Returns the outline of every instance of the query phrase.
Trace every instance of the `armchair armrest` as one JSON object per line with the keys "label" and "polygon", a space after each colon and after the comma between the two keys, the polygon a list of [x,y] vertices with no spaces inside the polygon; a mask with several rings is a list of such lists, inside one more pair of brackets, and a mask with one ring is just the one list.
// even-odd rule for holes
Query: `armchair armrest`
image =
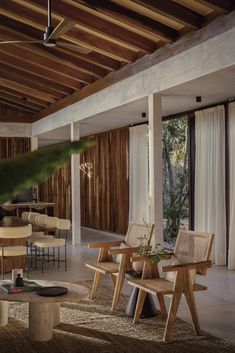
{"label": "armchair armrest", "polygon": [[162,272],[167,272],[178,271],[186,269],[189,270],[194,269],[198,270],[199,269],[203,269],[208,268],[212,266],[212,262],[210,261],[201,261],[199,262],[185,263],[173,265],[165,266],[162,267]]}
{"label": "armchair armrest", "polygon": [[168,252],[161,254],[160,256],[162,260],[166,260],[171,259],[172,256],[174,256],[174,253],[166,253]]}
{"label": "armchair armrest", "polygon": [[126,248],[110,249],[109,251],[109,255],[118,254],[131,254],[135,253],[139,251],[139,247],[128,247]]}
{"label": "armchair armrest", "polygon": [[90,243],[88,244],[88,248],[109,248],[113,246],[120,246],[121,242],[122,243],[121,239],[120,241],[106,242],[94,243]]}

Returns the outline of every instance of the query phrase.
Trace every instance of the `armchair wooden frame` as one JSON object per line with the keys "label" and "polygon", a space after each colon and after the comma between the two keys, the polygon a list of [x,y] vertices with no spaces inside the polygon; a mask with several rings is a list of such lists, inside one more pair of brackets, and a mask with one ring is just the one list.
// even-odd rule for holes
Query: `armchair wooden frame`
{"label": "armchair wooden frame", "polygon": [[[114,286],[114,293],[112,303],[111,310],[116,310],[120,296],[125,276],[126,271],[132,269],[132,264],[130,260],[131,256],[139,251],[139,246],[131,246],[123,248],[120,248],[121,245],[124,241],[111,241],[113,242],[96,243],[92,243],[88,244],[88,248],[99,248],[99,252],[97,262],[89,263],[84,264],[89,268],[95,271],[94,279],[92,288],[91,293],[91,299],[95,299],[98,286],[99,286],[102,276],[103,275],[110,275]],[[149,245],[154,229],[154,225],[139,225],[132,222],[129,226],[129,231],[136,226],[145,227],[145,231],[148,231],[148,237],[146,243],[147,247]],[[121,255],[120,260],[120,264],[115,262],[112,255]],[[114,247],[119,247],[119,248],[113,248]]]}
{"label": "armchair wooden frame", "polygon": [[[175,273],[175,278],[173,282],[159,276],[158,264],[152,264],[147,257],[133,257],[131,261],[144,261],[143,271],[141,279],[133,280],[129,280],[128,283],[132,286],[139,288],[139,292],[137,302],[134,318],[134,323],[138,322],[142,311],[145,298],[147,293],[149,293],[157,297],[161,313],[163,318],[167,318],[163,341],[169,340],[173,324],[176,318],[177,312],[182,295],[185,296],[190,312],[195,333],[199,335],[200,329],[194,295],[194,291],[200,291],[208,289],[205,286],[195,283],[193,274],[206,275],[207,269],[211,267],[213,263],[209,260],[214,236],[213,234],[199,233],[194,232],[197,236],[207,237],[207,248],[205,252],[205,259],[201,261],[183,262],[178,258],[176,254],[162,254],[162,260],[174,258],[174,264],[162,267],[162,273]],[[167,314],[164,298],[165,295],[171,295],[171,300],[169,310]],[[193,233],[192,231],[188,231],[191,237]]]}

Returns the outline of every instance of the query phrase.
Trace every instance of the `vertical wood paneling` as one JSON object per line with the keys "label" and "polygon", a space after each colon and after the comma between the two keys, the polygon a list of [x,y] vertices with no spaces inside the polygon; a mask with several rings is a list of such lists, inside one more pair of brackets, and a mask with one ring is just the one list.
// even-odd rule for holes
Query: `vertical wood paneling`
{"label": "vertical wood paneling", "polygon": [[[96,229],[120,233],[126,233],[128,223],[129,201],[129,165],[129,128],[110,131],[86,138],[88,139],[95,140],[96,144],[94,147],[87,150],[81,155],[81,163],[90,162],[93,166],[93,172],[91,178],[81,172],[81,217],[82,225]],[[55,212],[55,216],[71,219],[71,163],[65,165],[54,173],[47,181],[39,186],[39,198],[42,200],[56,203]]]}
{"label": "vertical wood paneling", "polygon": [[81,163],[90,162],[93,166],[93,173],[90,179],[86,174],[81,173],[81,199],[82,225],[93,228],[120,233],[126,233],[128,223],[129,201],[129,129],[125,128],[107,132],[88,138],[96,141],[96,145],[92,148],[84,152],[81,156]]}
{"label": "vertical wood paneling", "polygon": [[10,138],[4,137],[0,137],[0,159],[3,159],[12,157],[18,155],[16,154],[21,154],[30,151],[31,147],[31,142],[30,138],[16,137]]}
{"label": "vertical wood paneling", "polygon": [[55,202],[54,216],[61,218],[71,219],[71,163],[67,163],[57,170],[48,180],[43,183],[39,185],[38,190],[39,196],[39,200],[50,202]]}

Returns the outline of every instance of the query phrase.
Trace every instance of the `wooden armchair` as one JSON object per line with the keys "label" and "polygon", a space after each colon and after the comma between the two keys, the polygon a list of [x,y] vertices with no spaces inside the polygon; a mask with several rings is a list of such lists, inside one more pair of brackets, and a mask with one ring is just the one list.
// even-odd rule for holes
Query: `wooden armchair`
{"label": "wooden armchair", "polygon": [[[180,230],[176,242],[174,254],[170,254],[162,255],[162,259],[171,259],[170,265],[162,267],[162,272],[166,274],[164,279],[160,277],[157,264],[151,264],[147,257],[133,257],[131,261],[144,261],[143,273],[141,279],[132,280],[128,281],[129,285],[139,288],[139,292],[134,319],[134,323],[139,321],[144,302],[147,292],[157,297],[162,315],[167,319],[163,341],[169,340],[173,323],[175,321],[178,308],[182,295],[185,295],[191,316],[194,329],[197,335],[200,329],[199,324],[194,296],[194,291],[207,290],[205,286],[195,283],[196,274],[205,276],[208,268],[213,264],[209,261],[214,236],[213,234],[190,231]],[[166,310],[164,298],[165,295],[171,295],[171,300],[168,315]]]}
{"label": "wooden armchair", "polygon": [[[88,248],[99,248],[99,253],[98,258],[96,262],[88,263],[85,264],[87,267],[95,271],[95,275],[91,292],[91,299],[94,299],[96,296],[97,289],[99,285],[102,275],[110,275],[112,280],[114,284],[114,292],[111,310],[116,310],[121,292],[125,276],[125,272],[131,269],[132,265],[130,261],[130,258],[133,254],[138,252],[140,242],[138,238],[142,236],[147,235],[144,243],[147,247],[150,243],[154,228],[154,225],[146,224],[142,224],[130,223],[127,231],[126,236],[124,241],[119,241],[100,243],[92,243],[88,244]],[[112,255],[117,255],[120,261],[115,260]],[[117,248],[111,249],[114,247],[119,247]]]}

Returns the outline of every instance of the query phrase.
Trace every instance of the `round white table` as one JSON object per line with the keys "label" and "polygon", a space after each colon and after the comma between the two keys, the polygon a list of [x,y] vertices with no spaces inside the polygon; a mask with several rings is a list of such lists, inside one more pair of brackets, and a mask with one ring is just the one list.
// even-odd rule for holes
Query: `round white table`
{"label": "round white table", "polygon": [[[33,292],[25,292],[14,294],[0,293],[0,326],[7,325],[8,323],[8,302],[29,302],[29,337],[35,341],[47,341],[53,338],[53,328],[60,324],[60,303],[67,302],[76,302],[89,296],[90,290],[83,286],[65,282],[54,281],[32,280],[33,281],[44,287],[55,286],[60,286],[68,288],[68,293],[64,295],[51,297],[40,296]],[[5,282],[0,280],[0,284]]]}

